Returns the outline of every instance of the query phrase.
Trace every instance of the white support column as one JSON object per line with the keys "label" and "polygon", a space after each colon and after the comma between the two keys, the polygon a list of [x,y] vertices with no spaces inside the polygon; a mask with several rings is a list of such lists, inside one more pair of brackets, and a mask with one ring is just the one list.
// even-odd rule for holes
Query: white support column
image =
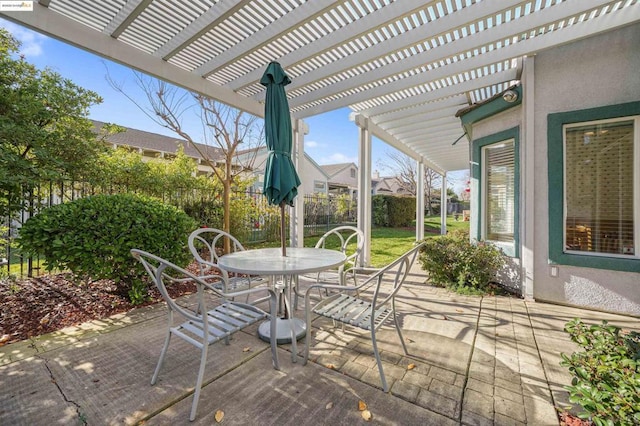
{"label": "white support column", "polygon": [[535,156],[534,143],[535,137],[534,108],[534,56],[529,56],[524,59],[523,75],[521,80],[523,85],[523,130],[520,142],[520,162],[521,166],[520,193],[521,229],[517,231],[520,232],[522,294],[527,299],[533,299],[534,295],[535,225],[535,205],[534,201],[535,185]]}
{"label": "white support column", "polygon": [[371,164],[372,144],[371,135],[368,128],[368,118],[361,116],[357,116],[355,121],[359,128],[359,152],[358,159],[359,163],[358,186],[358,198],[357,227],[365,234],[365,242],[363,250],[363,254],[360,259],[360,266],[369,266],[370,262],[371,244],[372,205],[371,196]]}
{"label": "white support column", "polygon": [[417,162],[417,174],[416,201],[416,241],[421,241],[424,239],[425,201],[425,167],[421,157]]}
{"label": "white support column", "polygon": [[447,216],[447,189],[448,185],[447,178],[447,173],[445,172],[442,176],[441,200],[441,234],[446,236],[447,230],[447,226],[446,222]]}
{"label": "white support column", "polygon": [[[294,207],[290,207],[290,246],[295,247],[303,247],[304,233],[304,188],[302,184],[298,188],[298,194],[294,202]],[[293,138],[292,159],[298,175],[302,176],[304,169],[304,135],[308,134],[308,127],[304,121],[293,119],[292,122]]]}

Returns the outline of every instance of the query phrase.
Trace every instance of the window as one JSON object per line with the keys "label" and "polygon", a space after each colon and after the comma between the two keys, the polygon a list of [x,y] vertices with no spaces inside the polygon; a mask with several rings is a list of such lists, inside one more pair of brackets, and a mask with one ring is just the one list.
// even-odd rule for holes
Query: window
{"label": "window", "polygon": [[326,183],[322,181],[316,181],[318,180],[314,181],[314,192],[326,192]]}
{"label": "window", "polygon": [[350,174],[351,178],[355,178],[356,176],[356,170],[353,168],[350,169]]}
{"label": "window", "polygon": [[549,238],[549,258],[552,263],[624,271],[638,271],[640,267],[640,102],[629,103],[582,110],[550,114],[548,118]]}
{"label": "window", "polygon": [[477,191],[472,192],[473,199],[471,203],[477,207],[478,214],[474,223],[471,228],[473,239],[488,241],[501,248],[506,255],[513,257],[519,257],[519,128],[515,127],[473,141],[471,177],[478,182]]}
{"label": "window", "polygon": [[577,252],[588,255],[633,256],[637,253],[638,238],[634,234],[634,219],[637,215],[634,208],[634,200],[637,196],[634,173],[634,152],[638,152],[636,132],[640,118],[636,117],[564,125],[564,155],[565,159],[564,176],[564,251],[568,253]]}
{"label": "window", "polygon": [[482,239],[489,241],[514,243],[515,207],[515,174],[514,139],[509,140],[487,145],[482,148],[484,193],[481,198],[483,206],[482,210],[483,216]]}

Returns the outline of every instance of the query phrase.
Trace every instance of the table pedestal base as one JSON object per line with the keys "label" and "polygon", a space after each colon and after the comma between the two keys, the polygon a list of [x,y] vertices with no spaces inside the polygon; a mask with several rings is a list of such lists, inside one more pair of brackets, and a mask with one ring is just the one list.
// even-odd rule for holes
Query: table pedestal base
{"label": "table pedestal base", "polygon": [[[297,341],[306,335],[306,327],[304,321],[297,318],[288,319],[276,318],[276,332],[277,344],[292,343],[291,334],[291,328],[293,322],[294,331]],[[270,332],[270,321],[264,321],[258,328],[258,335],[262,341],[270,342],[271,333]]]}

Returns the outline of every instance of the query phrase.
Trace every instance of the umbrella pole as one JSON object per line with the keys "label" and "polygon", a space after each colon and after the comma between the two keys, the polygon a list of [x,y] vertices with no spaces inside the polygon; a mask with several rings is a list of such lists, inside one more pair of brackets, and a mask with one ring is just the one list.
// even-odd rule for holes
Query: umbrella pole
{"label": "umbrella pole", "polygon": [[282,256],[286,258],[286,242],[285,221],[285,203],[281,201],[280,205],[281,211],[281,238]]}

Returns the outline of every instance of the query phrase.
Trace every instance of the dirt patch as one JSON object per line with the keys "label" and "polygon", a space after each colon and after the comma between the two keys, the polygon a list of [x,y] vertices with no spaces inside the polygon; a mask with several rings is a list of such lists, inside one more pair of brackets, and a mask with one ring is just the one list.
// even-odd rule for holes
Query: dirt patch
{"label": "dirt patch", "polygon": [[[114,283],[108,280],[101,280],[88,283],[75,281],[71,274],[54,274],[18,281],[0,280],[0,345],[23,340],[96,319],[105,318],[118,313],[126,312],[134,308],[156,303],[163,299],[154,287],[149,290],[150,298],[144,305],[132,305],[127,297],[117,293]],[[195,285],[186,283],[172,284],[169,290],[173,297],[194,292]]]}

